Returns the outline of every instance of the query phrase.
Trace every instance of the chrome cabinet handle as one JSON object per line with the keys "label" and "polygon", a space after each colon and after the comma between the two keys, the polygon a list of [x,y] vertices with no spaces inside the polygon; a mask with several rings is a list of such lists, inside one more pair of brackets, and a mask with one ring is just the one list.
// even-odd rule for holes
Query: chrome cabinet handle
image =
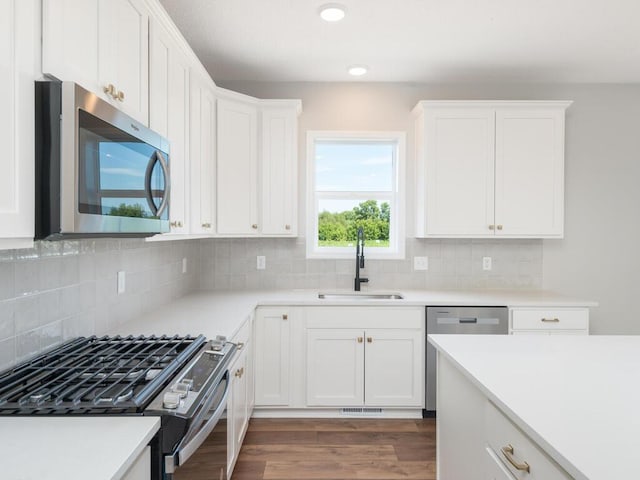
{"label": "chrome cabinet handle", "polygon": [[508,444],[507,446],[501,448],[502,453],[510,464],[515,468],[520,471],[524,471],[530,474],[530,467],[527,462],[517,463],[513,457],[514,449],[512,445]]}
{"label": "chrome cabinet handle", "polygon": [[558,323],[560,322],[559,318],[541,318],[542,323],[543,322],[552,323]]}

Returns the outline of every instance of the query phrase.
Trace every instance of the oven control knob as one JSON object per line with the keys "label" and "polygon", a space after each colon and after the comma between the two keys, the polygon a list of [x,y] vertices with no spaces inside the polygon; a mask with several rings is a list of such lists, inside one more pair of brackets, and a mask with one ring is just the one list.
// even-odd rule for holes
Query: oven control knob
{"label": "oven control knob", "polygon": [[217,341],[222,343],[226,343],[227,339],[227,336],[217,335],[215,339]]}
{"label": "oven control knob", "polygon": [[163,399],[163,407],[167,409],[177,409],[179,405],[181,397],[180,393],[172,392],[165,392]]}
{"label": "oven control knob", "polygon": [[179,382],[186,385],[187,385],[189,390],[193,389],[194,379],[184,378]]}
{"label": "oven control knob", "polygon": [[180,383],[175,384],[172,388],[172,392],[177,394],[182,398],[186,397],[190,389],[190,385],[185,383],[180,382]]}

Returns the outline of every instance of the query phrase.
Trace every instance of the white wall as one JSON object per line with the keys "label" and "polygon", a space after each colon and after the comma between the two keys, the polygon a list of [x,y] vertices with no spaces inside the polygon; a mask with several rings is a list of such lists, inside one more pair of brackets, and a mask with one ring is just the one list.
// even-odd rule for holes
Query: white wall
{"label": "white wall", "polygon": [[[493,85],[460,84],[446,85],[328,83],[266,83],[234,82],[222,86],[262,98],[301,98],[303,103],[303,114],[300,119],[300,180],[304,186],[305,135],[307,130],[338,129],[403,130],[407,132],[408,169],[406,178],[413,179],[413,123],[409,112],[419,99],[505,99],[574,100],[567,114],[566,163],[566,216],[565,239],[543,241],[543,287],[600,302],[600,307],[592,311],[592,333],[640,333],[640,320],[636,320],[634,298],[640,296],[640,256],[635,251],[640,241],[640,190],[637,186],[640,175],[640,85],[551,85],[547,84]],[[407,236],[413,235],[413,188],[409,180],[407,203]],[[301,203],[300,225],[304,225],[304,204]],[[300,200],[304,202],[303,187]]]}

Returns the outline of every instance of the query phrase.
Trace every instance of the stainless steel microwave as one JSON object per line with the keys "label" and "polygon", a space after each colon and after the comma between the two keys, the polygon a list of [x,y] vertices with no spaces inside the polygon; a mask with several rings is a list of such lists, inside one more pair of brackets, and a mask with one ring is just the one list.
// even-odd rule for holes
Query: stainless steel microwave
{"label": "stainless steel microwave", "polygon": [[102,99],[72,82],[43,81],[36,84],[36,238],[49,240],[101,236],[146,236],[169,231],[169,209],[170,187],[168,141]]}

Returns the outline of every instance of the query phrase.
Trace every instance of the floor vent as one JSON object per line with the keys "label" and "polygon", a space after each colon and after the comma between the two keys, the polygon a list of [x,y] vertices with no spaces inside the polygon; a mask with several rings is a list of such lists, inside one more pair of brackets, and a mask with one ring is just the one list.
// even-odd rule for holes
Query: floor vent
{"label": "floor vent", "polygon": [[341,408],[341,415],[352,416],[382,416],[384,411],[380,408],[366,408],[359,407],[355,408]]}

